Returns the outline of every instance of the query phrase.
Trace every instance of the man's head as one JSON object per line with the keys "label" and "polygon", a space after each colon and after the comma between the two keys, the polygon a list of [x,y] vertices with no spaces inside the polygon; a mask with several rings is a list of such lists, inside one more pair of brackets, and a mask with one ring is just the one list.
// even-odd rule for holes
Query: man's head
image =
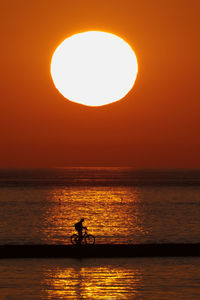
{"label": "man's head", "polygon": [[84,222],[84,218],[81,218],[81,222]]}

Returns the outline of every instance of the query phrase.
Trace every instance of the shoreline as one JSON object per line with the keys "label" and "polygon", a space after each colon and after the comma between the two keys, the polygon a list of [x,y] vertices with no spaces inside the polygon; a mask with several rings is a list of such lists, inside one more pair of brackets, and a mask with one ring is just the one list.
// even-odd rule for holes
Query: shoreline
{"label": "shoreline", "polygon": [[200,256],[200,243],[190,244],[171,244],[167,243],[165,244],[106,244],[84,245],[57,245],[53,244],[45,245],[0,245],[0,259],[11,258],[99,258],[136,257],[181,257],[196,256]]}

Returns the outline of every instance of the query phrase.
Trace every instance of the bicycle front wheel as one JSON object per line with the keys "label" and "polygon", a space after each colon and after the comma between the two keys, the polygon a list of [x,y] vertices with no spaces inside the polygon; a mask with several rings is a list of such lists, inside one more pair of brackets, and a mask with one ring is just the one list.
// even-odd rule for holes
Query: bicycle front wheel
{"label": "bicycle front wheel", "polygon": [[86,236],[85,239],[85,243],[88,244],[94,244],[95,242],[95,237],[92,235],[90,234]]}
{"label": "bicycle front wheel", "polygon": [[77,234],[73,234],[71,237],[71,243],[74,244],[78,244],[79,240],[79,238]]}

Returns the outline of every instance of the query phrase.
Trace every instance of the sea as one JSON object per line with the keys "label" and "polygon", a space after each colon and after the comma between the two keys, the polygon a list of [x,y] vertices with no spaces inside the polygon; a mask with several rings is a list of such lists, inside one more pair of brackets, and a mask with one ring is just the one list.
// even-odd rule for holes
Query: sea
{"label": "sea", "polygon": [[[24,169],[0,169],[0,245],[71,244],[70,236],[75,233],[74,224],[84,217],[84,225],[88,227],[88,232],[95,236],[97,244],[143,244],[174,243],[200,243],[200,169],[145,169],[105,167],[91,168],[76,168]],[[0,259],[0,300],[35,299],[171,299],[200,299],[200,257],[130,258],[57,259]]]}

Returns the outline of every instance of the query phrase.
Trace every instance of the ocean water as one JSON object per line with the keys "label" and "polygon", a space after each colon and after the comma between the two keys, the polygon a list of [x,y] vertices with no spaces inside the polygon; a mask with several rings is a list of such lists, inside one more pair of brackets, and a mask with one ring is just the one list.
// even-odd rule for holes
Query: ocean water
{"label": "ocean water", "polygon": [[[58,168],[54,169],[30,170],[26,169],[0,170],[0,244],[70,244],[70,235],[74,233],[74,223],[83,217],[90,233],[95,235],[97,243],[166,243],[195,243],[200,242],[200,170],[137,170],[129,168]],[[76,260],[70,259],[37,259],[0,260],[0,299],[126,299],[200,299],[200,258],[143,258],[91,259]]]}
{"label": "ocean water", "polygon": [[5,260],[1,260],[0,269],[0,300],[19,300],[23,299],[27,300],[50,299],[56,300],[65,299],[110,299],[114,300],[123,299],[163,299],[167,300],[176,299],[193,299],[195,300],[200,298],[200,277],[199,273],[200,265],[200,258],[180,258],[132,258],[126,259],[122,258],[114,259],[86,259],[82,260],[64,259],[50,259]]}
{"label": "ocean water", "polygon": [[89,232],[95,235],[97,243],[128,243],[199,242],[200,238],[200,170],[136,170],[128,168],[56,168],[58,169],[40,170],[0,170],[0,244],[70,244],[70,237],[74,232],[74,224],[83,217]]}

